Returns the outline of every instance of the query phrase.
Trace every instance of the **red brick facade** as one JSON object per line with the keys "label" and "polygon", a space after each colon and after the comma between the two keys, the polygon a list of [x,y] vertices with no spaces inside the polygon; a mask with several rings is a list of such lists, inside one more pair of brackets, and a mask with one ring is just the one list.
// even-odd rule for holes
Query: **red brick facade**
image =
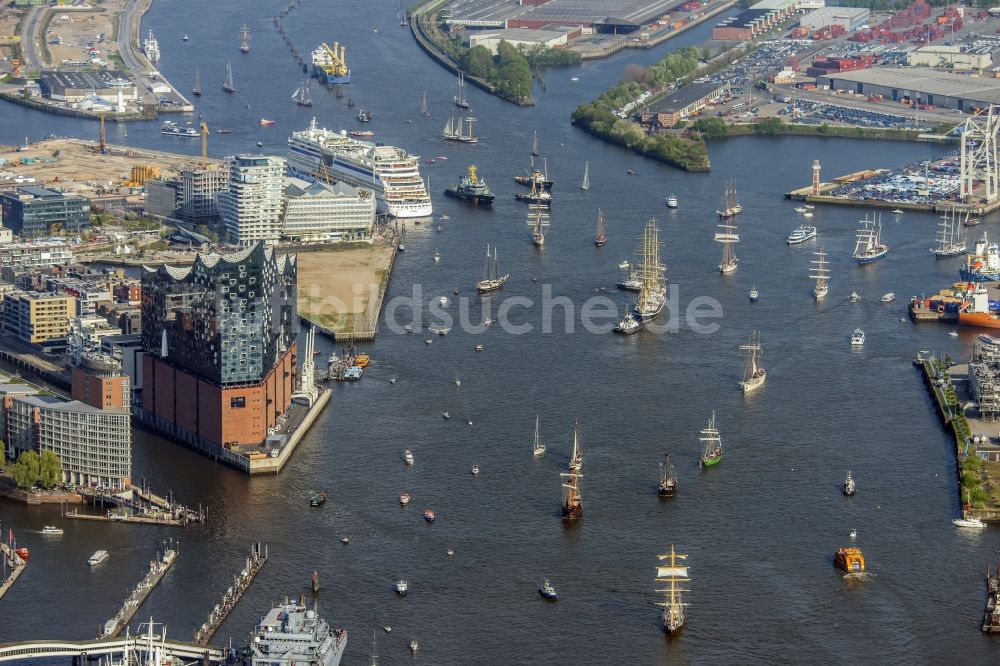
{"label": "red brick facade", "polygon": [[127,409],[130,404],[130,391],[128,377],[124,375],[108,377],[102,377],[86,372],[78,366],[72,366],[71,374],[72,398],[99,409]]}

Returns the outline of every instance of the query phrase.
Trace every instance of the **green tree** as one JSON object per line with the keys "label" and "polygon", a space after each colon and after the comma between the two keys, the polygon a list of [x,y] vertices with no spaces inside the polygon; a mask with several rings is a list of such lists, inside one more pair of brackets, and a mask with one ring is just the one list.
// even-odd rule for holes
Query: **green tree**
{"label": "green tree", "polygon": [[693,129],[699,132],[707,139],[716,139],[726,137],[728,133],[727,125],[721,118],[715,117],[706,117],[697,119],[692,125]]}
{"label": "green tree", "polygon": [[6,446],[4,441],[0,438],[0,468],[6,463]]}
{"label": "green tree", "polygon": [[465,54],[464,63],[464,69],[471,75],[476,77],[488,79],[492,74],[494,66],[493,58],[489,50],[480,45],[468,50]]}
{"label": "green tree", "polygon": [[61,462],[57,454],[49,450],[43,450],[39,458],[39,480],[44,488],[51,488],[59,484],[62,480],[62,471]]}
{"label": "green tree", "polygon": [[25,451],[20,455],[15,463],[11,465],[10,471],[13,479],[19,488],[30,488],[39,480],[40,464],[40,460],[38,454],[33,451]]}
{"label": "green tree", "polygon": [[711,52],[710,50],[707,46],[703,48],[702,53],[702,59],[707,62],[711,59]]}

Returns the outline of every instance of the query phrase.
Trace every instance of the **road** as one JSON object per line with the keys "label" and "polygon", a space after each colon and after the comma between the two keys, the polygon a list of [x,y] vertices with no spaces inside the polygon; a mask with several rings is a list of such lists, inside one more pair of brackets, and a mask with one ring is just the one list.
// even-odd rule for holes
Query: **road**
{"label": "road", "polygon": [[[118,52],[125,65],[137,79],[137,85],[143,84],[148,85],[148,80],[138,81],[139,77],[152,68],[143,57],[141,63],[135,52],[138,47],[139,41],[137,35],[133,33],[133,21],[137,7],[141,3],[145,9],[148,5],[147,0],[129,0],[119,15],[118,38]],[[136,19],[134,25],[136,33],[139,29],[140,21]]]}
{"label": "road", "polygon": [[27,19],[24,21],[20,35],[20,41],[22,48],[22,54],[25,61],[25,65],[27,69],[32,69],[39,70],[43,69],[43,63],[38,50],[39,44],[37,40],[37,33],[39,20],[48,7],[40,6],[35,6],[28,10]]}

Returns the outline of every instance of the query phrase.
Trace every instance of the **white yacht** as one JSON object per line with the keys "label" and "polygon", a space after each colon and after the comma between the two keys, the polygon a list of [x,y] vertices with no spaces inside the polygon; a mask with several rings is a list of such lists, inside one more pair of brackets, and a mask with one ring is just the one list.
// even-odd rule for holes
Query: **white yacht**
{"label": "white yacht", "polygon": [[407,595],[408,589],[408,584],[406,580],[401,579],[396,581],[395,586],[395,590],[398,595],[403,596]]}
{"label": "white yacht", "polygon": [[42,532],[44,534],[49,534],[60,535],[64,533],[64,529],[55,526],[47,525],[43,527]]}
{"label": "white yacht", "polygon": [[315,117],[307,130],[293,132],[288,141],[287,165],[290,172],[310,180],[327,179],[374,192],[379,211],[398,218],[426,217],[432,215],[432,205],[426,184],[421,177],[419,169],[419,156],[409,154],[406,150],[393,146],[381,145],[349,137],[346,131],[336,131],[317,127]]}
{"label": "white yacht", "polygon": [[979,529],[983,529],[987,526],[981,519],[977,518],[964,518],[954,519],[951,522],[957,527]]}
{"label": "white yacht", "polygon": [[851,337],[850,343],[852,346],[859,347],[863,346],[865,342],[865,334],[863,330],[857,327],[854,331]]}
{"label": "white yacht", "polygon": [[669,208],[678,208],[678,198],[672,194],[667,197],[666,202],[666,206]]}
{"label": "white yacht", "polygon": [[888,303],[892,302],[895,298],[894,292],[888,292],[881,297],[881,303]]}
{"label": "white yacht", "polygon": [[404,460],[407,465],[413,465],[415,461],[412,453],[409,449],[405,449],[403,456]]}
{"label": "white yacht", "polygon": [[802,243],[814,238],[817,236],[817,230],[815,226],[805,225],[800,225],[787,236],[786,242],[790,245]]}
{"label": "white yacht", "polygon": [[98,550],[88,559],[88,563],[91,567],[99,564],[105,561],[109,557],[109,553],[105,550]]}

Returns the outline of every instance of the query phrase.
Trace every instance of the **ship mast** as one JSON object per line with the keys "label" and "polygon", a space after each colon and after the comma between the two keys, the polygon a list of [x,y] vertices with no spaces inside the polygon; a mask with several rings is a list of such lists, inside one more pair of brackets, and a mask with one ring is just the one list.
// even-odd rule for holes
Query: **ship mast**
{"label": "ship mast", "polygon": [[669,587],[659,589],[655,591],[665,593],[665,601],[656,603],[663,608],[662,618],[664,629],[671,633],[681,628],[684,623],[684,607],[688,605],[682,601],[682,593],[689,591],[678,587],[678,583],[689,582],[687,567],[681,561],[687,559],[687,555],[677,554],[672,544],[669,554],[658,554],[658,559],[656,583],[669,583]]}
{"label": "ship mast", "polygon": [[704,443],[704,455],[708,456],[721,446],[721,438],[715,424],[715,411],[713,410],[712,415],[707,427],[701,431],[699,440]]}
{"label": "ship mast", "polygon": [[663,275],[664,267],[660,262],[660,249],[662,245],[658,236],[659,232],[655,218],[651,219],[645,227],[642,250],[638,253],[642,258],[641,265],[638,276],[641,282],[638,301],[636,306],[640,313],[644,313],[657,307],[653,303],[662,300],[665,283]]}
{"label": "ship mast", "polygon": [[573,444],[569,466],[570,470],[578,472],[582,469],[583,459],[583,451],[579,436],[579,423],[577,418],[574,424]]}
{"label": "ship mast", "polygon": [[829,271],[826,267],[827,263],[825,259],[825,249],[821,246],[815,254],[819,258],[810,262],[816,266],[811,271],[810,278],[816,280],[816,284],[815,288],[816,292],[821,292],[826,290]]}
{"label": "ship mast", "polygon": [[598,212],[597,223],[597,231],[596,238],[597,242],[604,242],[606,239],[604,224],[603,213],[601,208]]}
{"label": "ship mast", "polygon": [[249,53],[250,49],[249,43],[250,41],[250,27],[246,24],[242,24],[239,35],[240,39],[240,49],[242,53]]}
{"label": "ship mast", "polygon": [[757,373],[758,365],[758,361],[760,357],[761,351],[759,331],[754,331],[750,337],[749,343],[744,345],[740,345],[740,349],[746,352],[746,361],[744,378],[743,382],[746,383]]}

